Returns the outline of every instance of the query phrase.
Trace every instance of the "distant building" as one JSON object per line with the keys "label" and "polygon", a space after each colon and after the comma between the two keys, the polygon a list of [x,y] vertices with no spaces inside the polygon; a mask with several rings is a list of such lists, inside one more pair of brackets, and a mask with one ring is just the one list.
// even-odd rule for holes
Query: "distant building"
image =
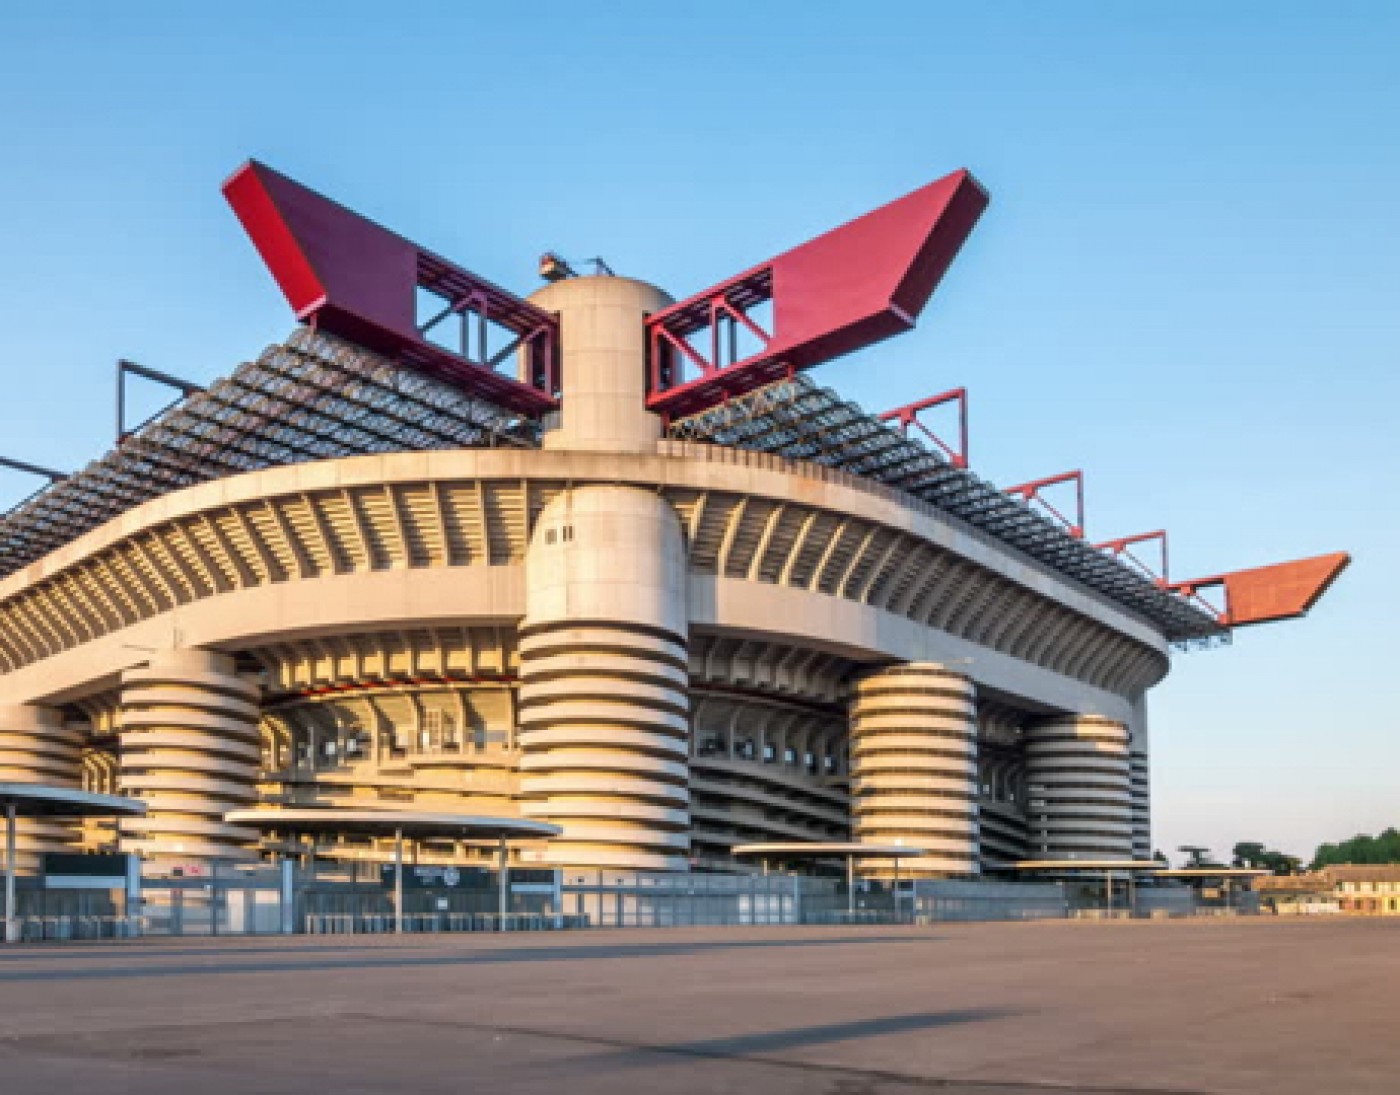
{"label": "distant building", "polygon": [[1400,915],[1400,864],[1382,865],[1348,865],[1326,868],[1322,873],[1330,876],[1334,883],[1334,890],[1341,912],[1362,915]]}
{"label": "distant building", "polygon": [[1354,915],[1388,916],[1400,914],[1400,864],[1383,865],[1347,864],[1295,876],[1277,876],[1261,879],[1255,886],[1264,908],[1285,915],[1340,913]]}
{"label": "distant building", "polygon": [[1339,913],[1340,909],[1334,890],[1334,883],[1324,871],[1290,876],[1271,876],[1259,879],[1253,886],[1259,897],[1261,910],[1279,915],[1326,915]]}

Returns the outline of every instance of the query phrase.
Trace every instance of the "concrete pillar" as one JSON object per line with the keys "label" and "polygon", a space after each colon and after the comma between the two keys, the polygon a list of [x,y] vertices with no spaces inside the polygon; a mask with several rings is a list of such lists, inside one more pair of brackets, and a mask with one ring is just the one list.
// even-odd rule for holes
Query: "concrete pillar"
{"label": "concrete pillar", "polygon": [[[65,724],[62,712],[56,709],[27,704],[0,707],[0,782],[50,785],[77,789],[82,787],[82,747],[79,727]],[[36,873],[43,853],[76,852],[80,831],[78,823],[66,819],[20,818],[17,824],[17,862],[20,873]]]}
{"label": "concrete pillar", "polygon": [[1034,724],[1026,730],[1027,808],[1033,858],[1066,859],[1126,859],[1131,856],[1133,839],[1128,730],[1124,724],[1095,716],[1065,715]]}
{"label": "concrete pillar", "polygon": [[[855,686],[850,723],[851,804],[854,838],[866,844],[905,844],[927,850],[927,855],[902,861],[901,873],[912,876],[965,876],[980,873],[975,688],[968,678],[933,663],[914,663],[885,669],[862,678]],[[893,873],[893,864],[876,865],[877,873]]]}
{"label": "concrete pillar", "polygon": [[562,395],[559,423],[545,435],[545,448],[652,452],[662,432],[660,417],[646,410],[646,348],[645,317],[671,304],[671,298],[654,286],[628,278],[599,276],[571,278],[548,285],[531,296],[531,303],[559,315],[561,331]]}
{"label": "concrete pillar", "polygon": [[123,849],[159,859],[256,859],[256,834],[224,824],[225,811],[254,806],[260,760],[258,687],[236,675],[232,657],[204,650],[182,649],[159,652],[147,666],[126,671],[122,677],[120,785],[124,793],[144,799],[148,805],[147,817],[122,822]]}
{"label": "concrete pillar", "polygon": [[521,682],[519,701],[522,812],[563,826],[563,834],[550,842],[548,860],[561,866],[647,870],[687,870],[689,849],[687,613],[683,537],[677,516],[657,493],[604,484],[566,491],[552,500],[539,517],[525,560],[527,613],[520,630]]}
{"label": "concrete pillar", "polygon": [[1150,757],[1146,700],[1145,694],[1135,699],[1130,726],[1130,782],[1133,858],[1141,860],[1150,859],[1154,852],[1151,833]]}

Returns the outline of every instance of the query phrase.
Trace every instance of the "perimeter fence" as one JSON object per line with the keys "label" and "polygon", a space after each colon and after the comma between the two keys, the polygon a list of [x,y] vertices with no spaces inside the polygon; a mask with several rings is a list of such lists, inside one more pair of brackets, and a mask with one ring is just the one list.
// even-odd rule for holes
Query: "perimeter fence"
{"label": "perimeter fence", "polygon": [[[26,941],[169,936],[535,932],[607,928],[793,925],[888,925],[970,921],[1105,918],[1109,912],[1075,888],[1052,882],[904,879],[896,887],[878,880],[861,880],[849,891],[844,878],[817,876],[582,872],[522,869],[510,870],[504,896],[497,873],[484,867],[404,867],[401,910],[396,908],[392,867],[369,863],[305,866],[289,862],[271,865],[206,862],[142,877],[134,865],[127,880],[22,878],[16,902],[16,938]],[[1218,911],[1196,901],[1187,889],[1138,889],[1133,909],[1114,908],[1114,918],[1248,914],[1258,908],[1248,900]]]}

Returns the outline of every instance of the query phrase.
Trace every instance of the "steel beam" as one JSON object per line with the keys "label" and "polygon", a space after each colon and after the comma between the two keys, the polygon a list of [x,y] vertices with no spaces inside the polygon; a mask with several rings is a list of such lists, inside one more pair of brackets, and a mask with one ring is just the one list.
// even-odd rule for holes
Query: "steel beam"
{"label": "steel beam", "polygon": [[[459,387],[518,415],[537,416],[555,408],[559,389],[557,317],[257,162],[249,161],[224,184],[223,192],[299,319]],[[417,293],[421,288],[443,299],[443,314],[474,315],[480,329],[476,361],[426,340],[417,322]],[[528,384],[491,369],[484,335],[490,323],[506,328],[521,341]]]}
{"label": "steel beam", "polygon": [[[907,438],[911,426],[917,428],[925,435],[947,456],[954,467],[965,470],[969,465],[969,437],[967,389],[961,387],[890,410],[879,416],[881,422],[895,422]],[[950,445],[934,432],[920,416],[924,412],[952,402],[957,402],[959,433],[956,447]]]}
{"label": "steel beam", "polygon": [[[839,357],[910,329],[988,204],[988,194],[967,170],[960,170],[664,310],[648,320],[649,376],[648,406],[669,419],[691,415],[780,378]],[[759,350],[734,361],[739,329],[758,340]],[[755,308],[772,302],[771,332],[754,319]]]}
{"label": "steel beam", "polygon": [[1218,615],[1221,625],[1232,628],[1302,617],[1313,607],[1351,562],[1351,556],[1343,551],[1309,558],[1173,583],[1167,587],[1185,597],[1201,602],[1200,594],[1203,589],[1224,589],[1225,607]]}

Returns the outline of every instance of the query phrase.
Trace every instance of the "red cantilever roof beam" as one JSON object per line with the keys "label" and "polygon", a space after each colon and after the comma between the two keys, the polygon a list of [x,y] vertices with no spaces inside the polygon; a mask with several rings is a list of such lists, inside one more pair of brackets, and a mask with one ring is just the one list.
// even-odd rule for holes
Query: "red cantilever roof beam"
{"label": "red cantilever roof beam", "polygon": [[[224,193],[298,318],[418,369],[450,381],[466,391],[521,415],[537,415],[555,408],[558,388],[557,317],[257,162],[249,161],[224,184]],[[528,355],[531,381],[528,385],[426,340],[416,324],[416,292],[420,287],[441,296],[452,313],[470,312],[513,333],[520,348]]]}
{"label": "red cantilever roof beam", "polygon": [[[1095,544],[1095,548],[1116,556],[1125,556],[1142,571],[1153,579],[1159,587],[1166,588],[1169,582],[1169,563],[1167,534],[1165,530],[1154,531],[1114,539]],[[1160,550],[1159,569],[1155,570],[1141,560],[1130,549],[1133,545],[1147,543],[1157,540]]]}
{"label": "red cantilever roof beam", "polygon": [[[1023,484],[1005,489],[1005,493],[1020,497],[1028,506],[1036,502],[1065,525],[1072,537],[1082,539],[1085,533],[1085,513],[1083,475],[1081,470],[1077,469],[1072,471],[1042,478]],[[1071,520],[1043,495],[1044,488],[1070,482],[1075,482],[1075,519]]]}
{"label": "red cantilever roof beam", "polygon": [[[693,414],[799,370],[803,370],[873,344],[911,328],[988,203],[988,195],[970,174],[962,169],[662,311],[648,320],[649,408],[672,418]],[[719,327],[738,324],[760,343],[757,351],[738,360],[723,357]],[[770,300],[773,308],[772,331],[766,330],[748,314]],[[708,353],[696,347],[696,336],[710,330]],[[687,361],[700,376],[685,380]]]}
{"label": "red cantilever roof beam", "polygon": [[[926,436],[947,456],[954,467],[965,470],[969,465],[969,438],[967,388],[958,388],[925,399],[892,409],[879,416],[881,422],[895,422],[906,437],[911,426],[917,428]],[[924,419],[919,416],[924,412],[952,402],[958,403],[958,417],[959,433],[956,447],[950,445],[931,429]]]}
{"label": "red cantilever roof beam", "polygon": [[1233,628],[1300,617],[1307,614],[1352,560],[1348,553],[1339,552],[1304,559],[1174,583],[1168,587],[1186,597],[1200,600],[1200,590],[1207,588],[1223,588],[1227,607],[1218,615],[1221,625]]}

